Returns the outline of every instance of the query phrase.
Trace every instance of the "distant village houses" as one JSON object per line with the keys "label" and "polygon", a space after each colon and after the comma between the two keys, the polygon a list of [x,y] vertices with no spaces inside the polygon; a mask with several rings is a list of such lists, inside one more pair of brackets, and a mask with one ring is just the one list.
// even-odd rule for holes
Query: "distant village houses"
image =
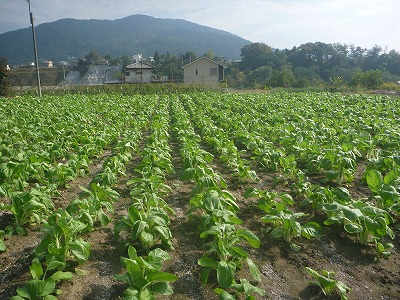
{"label": "distant village houses", "polygon": [[136,62],[127,66],[124,71],[125,81],[127,83],[151,83],[153,78],[153,73],[154,67],[148,63],[142,60],[138,61],[136,61]]}
{"label": "distant village houses", "polygon": [[224,70],[225,66],[224,65],[204,56],[203,56],[183,66],[184,72],[184,84],[203,84],[207,85],[218,84],[224,80]]}

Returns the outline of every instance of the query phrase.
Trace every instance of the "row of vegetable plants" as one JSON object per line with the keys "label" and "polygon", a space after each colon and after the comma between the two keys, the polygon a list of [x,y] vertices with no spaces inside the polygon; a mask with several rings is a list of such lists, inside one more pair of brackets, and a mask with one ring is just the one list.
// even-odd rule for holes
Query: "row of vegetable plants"
{"label": "row of vegetable plants", "polygon": [[219,158],[229,166],[234,172],[233,174],[242,180],[257,180],[258,178],[256,172],[250,168],[249,163],[241,157],[246,153],[246,150],[238,150],[238,149],[234,142],[225,131],[224,129],[218,127],[210,116],[207,115],[208,109],[208,105],[204,106],[194,104],[194,102],[189,97],[184,98],[185,107],[189,112],[194,124],[201,134],[203,140],[220,154]]}
{"label": "row of vegetable plants", "polygon": [[163,198],[172,190],[165,182],[166,176],[174,172],[172,163],[171,150],[168,143],[169,139],[169,119],[168,102],[162,99],[158,103],[157,111],[151,118],[150,134],[143,149],[140,153],[142,160],[135,169],[137,175],[128,180],[127,184],[130,188],[130,193],[132,202],[127,211],[127,216],[120,218],[115,222],[114,231],[117,236],[122,236],[124,232],[126,237],[122,241],[123,248],[127,249],[128,257],[121,256],[121,265],[126,273],[116,275],[116,279],[126,282],[127,286],[122,295],[122,299],[155,299],[156,294],[171,295],[173,291],[169,283],[179,279],[176,275],[163,271],[164,262],[170,259],[167,250],[173,250],[172,237],[170,229],[170,217],[174,212]]}
{"label": "row of vegetable plants", "polygon": [[187,213],[189,217],[200,217],[200,223],[198,227],[199,237],[208,241],[204,246],[206,250],[198,262],[201,267],[200,275],[202,284],[208,284],[211,272],[215,272],[219,287],[214,289],[221,299],[238,299],[242,295],[247,299],[255,299],[255,294],[265,295],[265,291],[253,284],[247,278],[239,276],[239,271],[246,264],[253,280],[260,282],[260,272],[244,247],[244,242],[255,248],[260,247],[260,240],[253,232],[241,226],[243,222],[237,215],[239,208],[233,195],[226,190],[227,186],[222,177],[209,166],[213,158],[212,154],[202,149],[199,144],[201,140],[194,130],[189,116],[179,99],[175,99],[172,103],[172,109],[174,129],[180,144],[183,163],[183,169],[180,180],[191,181],[195,184],[190,202],[190,208]]}

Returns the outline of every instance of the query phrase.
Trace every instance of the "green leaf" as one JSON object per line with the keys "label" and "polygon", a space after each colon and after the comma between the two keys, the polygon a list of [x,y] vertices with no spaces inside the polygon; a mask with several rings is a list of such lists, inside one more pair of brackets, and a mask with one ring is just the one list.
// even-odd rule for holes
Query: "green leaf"
{"label": "green leaf", "polygon": [[69,272],[57,271],[50,277],[52,278],[56,281],[54,282],[58,282],[62,280],[69,280],[73,278],[73,273]]}
{"label": "green leaf", "polygon": [[248,172],[248,176],[253,180],[257,180],[258,178],[256,171],[252,170],[249,170]]}
{"label": "green leaf", "polygon": [[258,197],[259,195],[260,194],[258,189],[254,188],[248,188],[243,195],[243,197],[247,199],[247,198],[254,197]]}
{"label": "green leaf", "polygon": [[207,284],[209,276],[211,269],[209,268],[202,268],[200,271],[200,279],[202,284]]}
{"label": "green leaf", "polygon": [[173,294],[173,290],[170,285],[166,282],[158,282],[154,283],[151,283],[150,287],[149,287],[152,293],[156,294],[165,295],[171,295]]}
{"label": "green leaf", "polygon": [[32,263],[30,269],[31,274],[33,279],[40,279],[43,274],[43,268],[41,264],[38,259],[39,258],[34,258],[32,261]]}
{"label": "green leaf", "polygon": [[290,247],[293,251],[297,252],[301,250],[301,247],[299,245],[292,243],[290,243]]}
{"label": "green leaf", "polygon": [[351,291],[351,289],[345,284],[341,281],[337,281],[336,284],[336,285],[340,292],[341,298],[341,300],[347,300],[347,296],[346,295],[348,291]]}
{"label": "green leaf", "polygon": [[363,216],[363,214],[359,209],[355,208],[351,208],[347,206],[343,206],[343,213],[345,216],[347,218],[352,221],[356,220],[361,217]]}
{"label": "green leaf", "polygon": [[180,178],[180,180],[184,181],[188,181],[194,178],[195,172],[196,174],[196,169],[194,168],[188,168],[186,169],[185,169]]}
{"label": "green leaf", "polygon": [[97,215],[99,219],[102,226],[106,226],[111,220],[102,210],[100,210]]}
{"label": "green leaf", "polygon": [[366,180],[368,185],[372,192],[377,193],[379,193],[380,189],[383,184],[383,180],[382,176],[380,172],[376,170],[372,170],[368,171],[365,177]]}
{"label": "green leaf", "polygon": [[2,239],[0,239],[0,252],[5,252],[7,249]]}
{"label": "green leaf", "polygon": [[363,230],[362,226],[355,223],[347,223],[349,224],[345,224],[344,227],[345,230],[350,233],[361,233]]}
{"label": "green leaf", "polygon": [[207,268],[216,269],[218,268],[218,262],[211,258],[207,257],[203,257],[198,260],[198,264],[203,267]]}
{"label": "green leaf", "polygon": [[139,300],[138,295],[139,295],[139,291],[132,287],[128,287],[123,293],[122,296],[124,300]]}
{"label": "green leaf", "polygon": [[280,238],[284,235],[285,231],[286,230],[282,227],[277,227],[279,228],[275,228],[270,234],[272,238]]}
{"label": "green leaf", "polygon": [[[61,269],[65,267],[65,262],[55,260],[56,258],[53,256],[51,260],[52,261],[48,262],[47,271],[53,270],[56,269]],[[53,258],[54,257],[54,259]]]}
{"label": "green leaf", "polygon": [[171,259],[168,253],[160,248],[157,248],[149,252],[148,256],[153,258],[157,258],[163,261]]}
{"label": "green leaf", "polygon": [[236,267],[235,263],[222,260],[218,263],[217,274],[217,278],[219,285],[223,288],[227,288],[231,286],[233,282],[234,276],[236,271]]}
{"label": "green leaf", "polygon": [[85,276],[91,273],[89,271],[78,268],[73,269],[75,270],[76,275],[81,276]]}
{"label": "green leaf", "polygon": [[214,292],[219,295],[219,300],[235,300],[237,299],[226,291],[220,288],[216,288],[215,290],[214,288]]}
{"label": "green leaf", "polygon": [[50,294],[54,291],[55,287],[55,281],[50,278],[45,281],[43,280],[29,280],[25,285],[26,290],[29,295],[35,295],[38,297],[43,297]]}
{"label": "green leaf", "polygon": [[85,262],[88,258],[90,254],[90,243],[84,241],[83,239],[79,238],[72,242],[68,243],[68,247],[69,246],[71,251],[79,263]]}
{"label": "green leaf", "polygon": [[245,238],[248,243],[253,247],[255,248],[259,248],[261,244],[260,240],[252,231],[245,229],[239,229],[235,232],[237,236]]}
{"label": "green leaf", "polygon": [[235,252],[233,253],[238,254],[234,256],[240,255],[239,256],[244,258],[248,257],[248,253],[241,247],[237,246],[231,246],[231,249]]}
{"label": "green leaf", "polygon": [[178,278],[179,277],[175,275],[167,272],[154,272],[149,274],[148,273],[147,280],[150,281],[163,281],[172,282],[177,280]]}
{"label": "green leaf", "polygon": [[308,238],[312,238],[310,237],[316,238],[321,237],[323,233],[322,227],[317,223],[315,222],[309,222],[305,224],[304,224],[302,228],[302,235]]}
{"label": "green leaf", "polygon": [[249,270],[254,280],[258,281],[259,282],[261,281],[260,272],[258,268],[250,258],[246,258],[246,261],[249,268]]}
{"label": "green leaf", "polygon": [[338,178],[339,172],[336,170],[328,170],[325,174],[328,179],[332,181]]}
{"label": "green leaf", "polygon": [[137,252],[135,248],[131,245],[129,245],[128,250],[128,255],[130,259],[135,260],[138,258]]}
{"label": "green leaf", "polygon": [[389,185],[395,180],[399,177],[399,173],[398,169],[393,169],[387,173],[384,177],[384,184]]}

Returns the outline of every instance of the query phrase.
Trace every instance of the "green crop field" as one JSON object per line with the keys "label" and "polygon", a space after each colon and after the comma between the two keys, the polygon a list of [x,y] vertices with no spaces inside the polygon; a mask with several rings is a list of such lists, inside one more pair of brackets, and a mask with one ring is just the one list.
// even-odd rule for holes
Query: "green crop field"
{"label": "green crop field", "polygon": [[400,101],[389,96],[349,95],[310,92],[257,94],[251,93],[188,92],[162,95],[120,95],[116,93],[89,95],[68,94],[60,96],[0,98],[0,299],[7,299],[352,299],[398,299],[400,295],[399,213],[400,209]]}

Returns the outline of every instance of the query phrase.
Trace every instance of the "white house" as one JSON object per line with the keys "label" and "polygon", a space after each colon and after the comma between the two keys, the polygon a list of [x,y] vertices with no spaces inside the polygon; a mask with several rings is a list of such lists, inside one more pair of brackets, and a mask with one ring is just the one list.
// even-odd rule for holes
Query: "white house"
{"label": "white house", "polygon": [[54,64],[53,65],[53,61],[43,61],[43,66],[49,68],[53,68]]}
{"label": "white house", "polygon": [[124,71],[125,78],[125,82],[129,83],[151,83],[152,81],[152,72],[154,68],[154,67],[147,63],[143,61],[139,61],[134,63],[127,66]]}
{"label": "white house", "polygon": [[203,56],[183,66],[184,72],[184,84],[218,84],[224,80],[224,65],[213,60]]}

